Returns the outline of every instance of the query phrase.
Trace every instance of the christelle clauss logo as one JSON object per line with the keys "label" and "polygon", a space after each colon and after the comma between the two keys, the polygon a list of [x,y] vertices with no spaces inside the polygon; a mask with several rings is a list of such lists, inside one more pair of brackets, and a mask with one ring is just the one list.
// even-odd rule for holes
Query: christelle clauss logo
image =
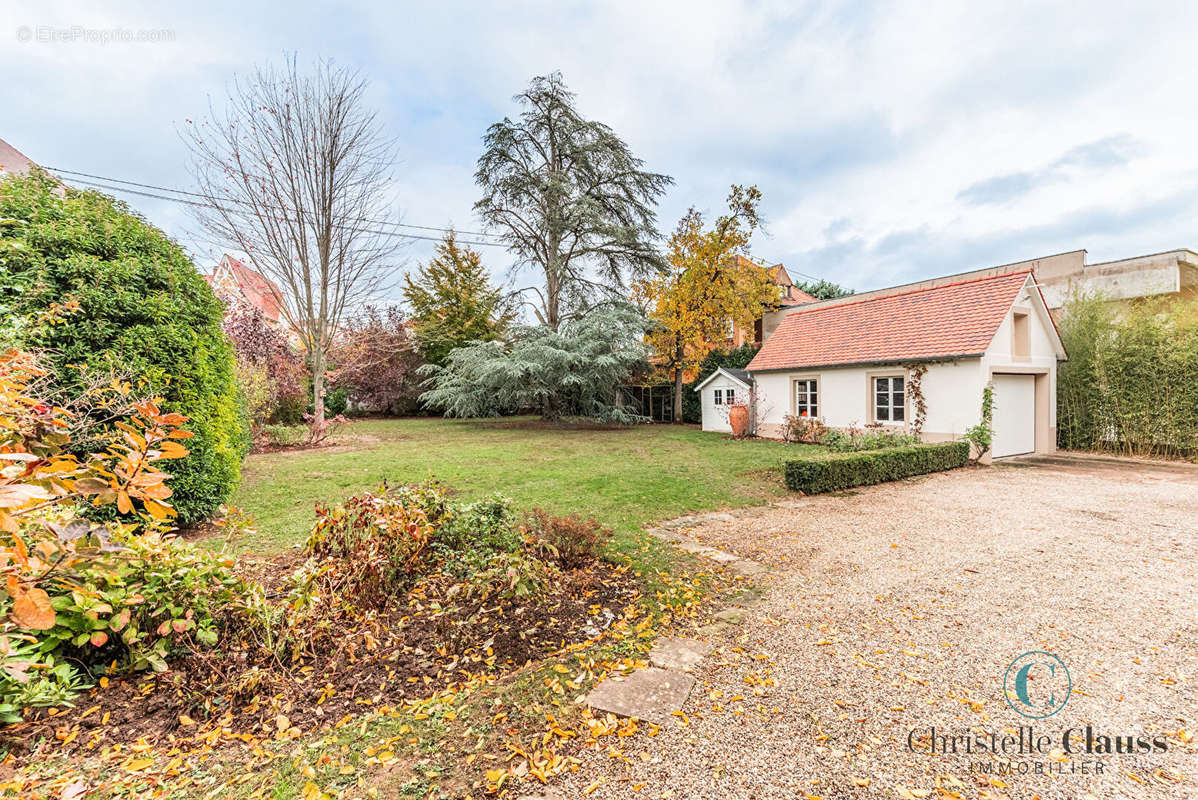
{"label": "christelle clauss logo", "polygon": [[1009,665],[1004,676],[1003,691],[1007,704],[1017,713],[1030,719],[1043,719],[1058,713],[1068,701],[1072,690],[1071,677],[1063,661],[1053,654],[1042,651],[1030,651],[1020,655]]}

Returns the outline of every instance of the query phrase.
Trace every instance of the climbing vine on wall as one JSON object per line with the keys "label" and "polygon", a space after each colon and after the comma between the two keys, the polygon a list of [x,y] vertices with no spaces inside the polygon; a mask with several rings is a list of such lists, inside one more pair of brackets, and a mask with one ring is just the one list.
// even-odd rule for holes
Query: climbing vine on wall
{"label": "climbing vine on wall", "polygon": [[911,423],[911,432],[917,435],[921,433],[926,419],[927,407],[926,398],[922,390],[922,380],[929,366],[925,363],[920,363],[911,366],[908,382],[908,393],[912,403],[913,413]]}
{"label": "climbing vine on wall", "polygon": [[963,437],[971,443],[976,454],[975,461],[979,461],[991,449],[993,437],[993,426],[994,392],[992,383],[987,383],[983,390],[981,406],[981,418],[979,423],[967,429]]}

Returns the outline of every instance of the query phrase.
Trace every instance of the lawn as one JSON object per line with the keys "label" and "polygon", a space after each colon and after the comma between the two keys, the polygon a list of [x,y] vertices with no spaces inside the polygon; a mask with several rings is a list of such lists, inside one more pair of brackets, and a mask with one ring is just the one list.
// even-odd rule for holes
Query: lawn
{"label": "lawn", "polygon": [[397,485],[434,478],[472,498],[498,493],[511,498],[520,510],[540,507],[557,514],[576,512],[596,519],[620,533],[630,533],[649,523],[697,511],[763,503],[785,494],[780,468],[784,460],[812,447],[760,440],[736,440],[689,426],[654,425],[620,429],[596,429],[545,425],[532,418],[471,421],[424,419],[358,421],[351,426],[345,443],[319,449],[251,455],[244,464],[242,485],[232,501],[256,517],[257,533],[228,543],[234,552],[275,553],[303,540],[311,524],[316,501],[333,501],[387,481]]}

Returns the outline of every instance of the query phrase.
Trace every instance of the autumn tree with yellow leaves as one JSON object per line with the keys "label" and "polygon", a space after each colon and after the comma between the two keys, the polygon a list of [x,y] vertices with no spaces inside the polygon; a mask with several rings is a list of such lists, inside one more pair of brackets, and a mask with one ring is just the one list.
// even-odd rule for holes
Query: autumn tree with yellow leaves
{"label": "autumn tree with yellow leaves", "polygon": [[748,256],[751,235],[759,226],[760,190],[733,184],[727,199],[728,211],[707,228],[702,213],[692,208],[683,216],[669,241],[668,268],[663,273],[634,283],[634,293],[655,326],[648,338],[661,366],[672,374],[674,386],[674,420],[682,420],[684,372],[698,366],[705,356],[725,340],[729,323],[748,328],[762,314],[763,308],[779,300],[779,287],[772,282],[766,270],[739,256]]}

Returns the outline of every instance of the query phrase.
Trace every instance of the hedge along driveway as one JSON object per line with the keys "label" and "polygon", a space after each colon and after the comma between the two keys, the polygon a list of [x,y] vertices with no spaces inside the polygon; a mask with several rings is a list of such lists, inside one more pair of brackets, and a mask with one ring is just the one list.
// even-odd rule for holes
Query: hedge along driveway
{"label": "hedge along driveway", "polygon": [[315,502],[331,502],[384,481],[399,484],[435,478],[472,499],[496,492],[511,497],[517,509],[543,508],[557,514],[578,512],[626,534],[640,529],[645,524],[697,511],[764,503],[786,495],[781,468],[786,459],[823,452],[820,447],[761,440],[735,440],[688,426],[652,425],[620,429],[593,429],[545,425],[530,417],[487,421],[430,419],[359,421],[350,427],[346,444],[312,450],[250,455],[243,468],[243,484],[232,501],[256,516],[258,534],[229,543],[235,551],[276,552],[303,541],[312,522]]}
{"label": "hedge along driveway", "polygon": [[965,441],[956,441],[835,454],[787,461],[785,467],[785,482],[789,488],[809,494],[821,493],[880,483],[960,467],[967,462],[970,452],[970,444]]}

